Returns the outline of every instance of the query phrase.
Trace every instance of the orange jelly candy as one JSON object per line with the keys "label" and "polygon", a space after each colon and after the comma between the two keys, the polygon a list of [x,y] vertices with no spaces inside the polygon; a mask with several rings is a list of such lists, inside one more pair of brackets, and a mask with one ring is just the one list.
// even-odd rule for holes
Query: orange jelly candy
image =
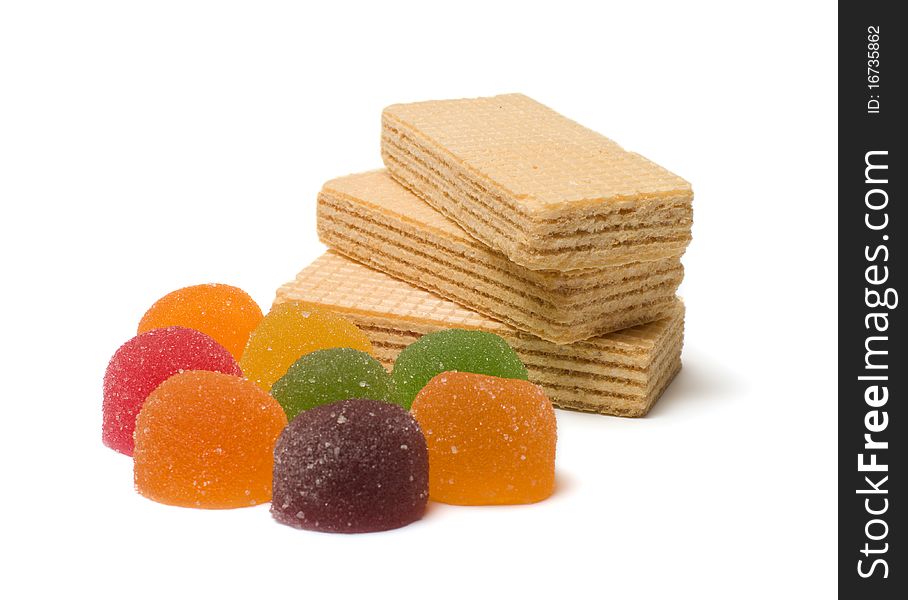
{"label": "orange jelly candy", "polygon": [[137,491],[148,498],[165,504],[199,508],[232,508],[254,505],[270,501],[272,492],[273,451],[277,438],[287,423],[285,413],[276,400],[252,383],[239,377],[206,371],[185,371],[166,380],[149,395],[138,415],[135,432],[134,477]]}
{"label": "orange jelly candy", "polygon": [[539,387],[525,380],[509,379],[463,372],[444,372],[431,379],[415,398],[411,411],[426,437],[429,455],[429,495],[432,500],[459,505],[516,504],[537,502],[550,496],[554,489],[556,431],[556,420],[552,404]]}
{"label": "orange jelly candy", "polygon": [[204,284],[183,288],[170,293],[161,298],[150,307],[141,320],[138,327],[138,334],[155,329],[176,326],[194,329],[208,335],[227,349],[236,360],[240,359],[252,331],[264,317],[261,309],[247,293],[239,288],[223,284]]}
{"label": "orange jelly candy", "polygon": [[304,355],[318,350],[334,348],[350,348],[372,354],[373,349],[367,336],[351,322],[333,313],[299,302],[287,302],[276,305],[262,320],[252,333],[239,365],[245,376],[267,392],[277,380],[284,376],[292,365]]}

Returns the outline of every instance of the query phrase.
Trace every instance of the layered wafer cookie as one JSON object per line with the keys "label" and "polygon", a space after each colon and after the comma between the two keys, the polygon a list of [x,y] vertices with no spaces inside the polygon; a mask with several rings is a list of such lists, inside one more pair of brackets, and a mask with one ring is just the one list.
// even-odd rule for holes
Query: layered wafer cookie
{"label": "layered wafer cookie", "polygon": [[461,228],[397,183],[383,170],[337,178],[325,184],[318,197],[318,233],[323,242],[344,255],[546,340],[561,344],[574,342],[665,317],[676,310],[675,292],[683,276],[683,268],[678,257],[599,268],[568,271],[531,270],[516,264],[464,232]]}
{"label": "layered wafer cookie", "polygon": [[679,300],[669,316],[654,322],[568,345],[557,345],[516,329],[329,251],[299,273],[295,279],[278,289],[275,303],[297,300],[314,304],[349,318],[370,337],[377,358],[390,370],[399,351],[425,334],[445,328],[479,329],[502,335],[517,352],[527,367],[531,381],[541,385],[555,405],[560,407],[621,416],[641,416],[646,414],[680,368],[684,318],[683,306]]}
{"label": "layered wafer cookie", "polygon": [[515,94],[484,98],[391,105],[382,112],[382,158],[392,176],[483,243],[502,252],[513,261],[530,269],[572,270],[681,256],[689,241],[692,221],[692,192],[690,184],[678,176],[523,95]]}

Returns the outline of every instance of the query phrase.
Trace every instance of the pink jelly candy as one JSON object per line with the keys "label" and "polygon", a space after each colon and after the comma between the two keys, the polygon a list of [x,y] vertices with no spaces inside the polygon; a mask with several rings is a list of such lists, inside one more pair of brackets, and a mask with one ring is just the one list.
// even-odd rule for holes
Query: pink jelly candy
{"label": "pink jelly candy", "polygon": [[242,371],[229,351],[208,336],[195,330],[179,327],[167,327],[146,332],[134,337],[121,346],[112,357],[105,373],[103,385],[103,407],[102,440],[105,445],[121,453],[132,456],[134,448],[134,432],[137,414],[150,393],[171,376],[186,370],[199,370],[214,371],[242,377]]}

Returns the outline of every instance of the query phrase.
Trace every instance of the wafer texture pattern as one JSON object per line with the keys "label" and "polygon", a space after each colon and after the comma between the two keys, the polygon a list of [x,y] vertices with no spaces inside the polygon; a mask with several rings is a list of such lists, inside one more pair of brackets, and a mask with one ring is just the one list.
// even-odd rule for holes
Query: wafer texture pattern
{"label": "wafer texture pattern", "polygon": [[676,290],[683,276],[683,268],[678,257],[602,268],[567,271],[536,271],[520,266],[470,236],[462,229],[393,180],[385,171],[374,171],[334,179],[324,185],[318,197],[318,232],[322,241],[342,254],[520,329],[559,344],[569,343],[666,317],[674,310]]}
{"label": "wafer texture pattern", "polygon": [[312,303],[349,318],[370,337],[376,358],[389,369],[402,349],[426,333],[454,327],[490,331],[505,338],[527,366],[530,380],[542,386],[553,403],[558,407],[622,416],[642,416],[646,414],[680,368],[680,356],[683,339],[683,306],[678,300],[670,317],[573,344],[557,345],[499,322],[329,251],[314,262],[277,291],[275,304],[296,300]]}
{"label": "wafer texture pattern", "polygon": [[521,94],[510,94],[495,97],[400,104],[387,107],[382,114],[382,157],[391,175],[476,238],[530,269],[566,270],[622,264],[639,260],[654,260],[682,254],[690,239],[692,190],[689,183],[638,154],[624,150],[617,143],[574,122]]}

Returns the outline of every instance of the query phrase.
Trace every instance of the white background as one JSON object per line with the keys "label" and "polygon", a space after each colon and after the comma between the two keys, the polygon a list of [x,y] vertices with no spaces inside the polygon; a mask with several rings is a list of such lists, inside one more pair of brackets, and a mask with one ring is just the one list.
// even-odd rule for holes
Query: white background
{"label": "white background", "polygon": [[[0,193],[2,238],[2,483],[0,596],[16,599],[86,591],[98,598],[194,597],[508,597],[708,598],[829,597],[834,593],[836,528],[835,463],[836,4],[765,2],[751,9],[735,3],[520,3],[498,9],[492,2],[421,3],[375,2],[365,7],[299,2],[6,2],[0,5]],[[547,502],[525,507],[469,508],[433,504],[423,521],[392,533],[352,536],[300,532],[272,522],[266,507],[211,513],[156,505],[133,492],[130,460],[100,443],[101,378],[108,359],[156,297],[184,285],[215,281],[243,286],[266,309],[276,288],[322,252],[314,222],[316,192],[328,178],[379,166],[379,115],[387,103],[503,93],[519,90],[684,176],[696,189],[694,240],[686,257],[687,334],[683,372],[646,419],[632,420],[559,411],[558,492]]]}

